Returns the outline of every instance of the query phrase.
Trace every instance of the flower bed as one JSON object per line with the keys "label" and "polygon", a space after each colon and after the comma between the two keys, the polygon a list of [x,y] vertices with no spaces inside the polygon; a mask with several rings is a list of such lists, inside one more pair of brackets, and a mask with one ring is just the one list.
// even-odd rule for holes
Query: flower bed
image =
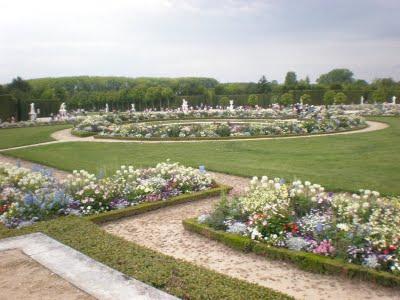
{"label": "flower bed", "polygon": [[229,200],[223,199],[211,214],[203,215],[198,218],[198,222],[217,230],[221,230],[236,236],[244,237],[251,249],[255,240],[258,249],[271,247],[286,248],[297,253],[311,253],[315,256],[323,256],[358,265],[371,269],[390,272],[396,275],[400,274],[400,202],[398,198],[381,197],[378,192],[363,190],[356,194],[326,192],[320,185],[297,181],[289,184],[278,178],[271,180],[264,176],[261,180],[254,178],[251,182],[250,190],[246,195]]}
{"label": "flower bed", "polygon": [[155,168],[135,169],[130,166],[123,166],[110,177],[100,178],[83,170],[75,171],[63,182],[58,182],[45,170],[31,170],[17,167],[6,164],[0,164],[0,220],[8,227],[22,227],[40,220],[44,220],[63,215],[90,215],[135,206],[140,207],[145,203],[154,203],[153,209],[158,207],[163,202],[167,202],[177,196],[203,191],[207,191],[217,186],[209,174],[174,163],[159,163]]}
{"label": "flower bed", "polygon": [[153,124],[145,123],[116,124],[106,121],[99,126],[95,120],[92,128],[87,128],[87,126],[75,128],[74,132],[80,135],[91,132],[97,132],[99,137],[120,137],[142,139],[150,139],[154,138],[159,139],[212,138],[237,137],[253,137],[274,136],[299,135],[325,133],[329,133],[362,128],[365,126],[365,121],[362,117],[349,115],[335,115],[323,118],[317,118],[302,120],[271,120],[260,122],[230,121],[199,122],[187,123]]}
{"label": "flower bed", "polygon": [[360,105],[362,104],[346,105],[334,105],[329,107],[328,111],[334,114],[338,112],[345,112],[356,113],[365,116],[400,116],[400,104],[394,104],[396,105],[385,103],[378,104],[366,104]]}
{"label": "flower bed", "polygon": [[0,123],[0,129],[17,128],[33,127],[42,126],[59,125],[70,124],[74,124],[83,120],[83,116],[78,118],[71,118],[67,120],[59,120],[39,121],[23,121],[11,123],[9,122],[4,122]]}

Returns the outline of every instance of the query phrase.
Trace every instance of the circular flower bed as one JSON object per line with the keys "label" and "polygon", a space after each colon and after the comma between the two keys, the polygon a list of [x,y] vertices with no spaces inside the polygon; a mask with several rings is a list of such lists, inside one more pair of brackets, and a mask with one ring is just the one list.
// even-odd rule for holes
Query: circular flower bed
{"label": "circular flower bed", "polygon": [[241,119],[233,120],[195,121],[189,122],[183,121],[179,122],[175,120],[173,123],[157,122],[124,123],[120,120],[110,120],[105,117],[98,116],[88,118],[75,127],[74,133],[81,136],[91,134],[101,137],[118,138],[147,139],[195,139],[249,137],[281,136],[290,135],[300,135],[337,132],[348,130],[358,129],[366,126],[365,120],[362,117],[354,115],[341,115],[319,114],[311,118],[282,120],[257,120],[259,121]]}
{"label": "circular flower bed", "polygon": [[230,201],[223,199],[212,213],[200,216],[197,220],[219,230],[224,230],[228,232],[245,236],[276,247],[282,247],[297,251],[303,251],[338,258],[353,263],[363,265],[370,268],[400,273],[400,198],[382,197],[377,191],[363,190],[356,194],[326,192],[322,186],[308,182],[295,181],[290,184],[279,178],[271,179],[263,176],[260,181],[256,176],[251,182],[251,188],[245,196],[237,197]]}
{"label": "circular flower bed", "polygon": [[89,215],[139,204],[139,203],[165,200],[178,195],[204,190],[212,187],[215,185],[208,173],[203,173],[198,170],[175,163],[159,163],[155,168],[136,169],[131,166],[123,166],[110,177],[98,177],[83,170],[75,171],[63,182],[57,182],[48,171],[42,169],[32,170],[21,168],[7,164],[0,164],[0,221],[8,227],[20,227],[28,225],[40,220],[44,220],[61,215]]}

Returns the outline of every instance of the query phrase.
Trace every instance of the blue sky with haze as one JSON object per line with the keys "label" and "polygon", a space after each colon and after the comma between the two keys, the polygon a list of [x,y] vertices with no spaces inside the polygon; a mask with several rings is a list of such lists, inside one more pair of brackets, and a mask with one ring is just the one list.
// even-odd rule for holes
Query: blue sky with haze
{"label": "blue sky with haze", "polygon": [[237,0],[212,1],[208,0],[148,0],[140,1],[116,0],[112,1],[94,0],[44,1],[0,0],[0,82],[4,83],[19,75],[25,78],[84,75],[153,76],[202,76],[213,77],[221,81],[256,81],[263,73],[270,80],[282,81],[288,70],[296,71],[300,78],[309,75],[313,82],[319,74],[338,67],[350,68],[357,78],[371,80],[377,77],[392,77],[400,81],[400,0],[354,0],[350,1],[284,0],[279,1]]}

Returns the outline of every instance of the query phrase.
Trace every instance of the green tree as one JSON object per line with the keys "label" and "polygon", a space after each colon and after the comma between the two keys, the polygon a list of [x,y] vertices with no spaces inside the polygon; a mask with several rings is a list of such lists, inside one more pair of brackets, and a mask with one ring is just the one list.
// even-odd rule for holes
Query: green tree
{"label": "green tree", "polygon": [[289,93],[285,93],[280,96],[279,102],[283,105],[287,106],[294,103],[294,99],[293,94],[288,92]]}
{"label": "green tree", "polygon": [[380,87],[372,93],[372,100],[375,102],[382,103],[388,100],[390,96],[388,90],[382,87]]}
{"label": "green tree", "polygon": [[18,77],[13,79],[11,83],[7,85],[7,87],[11,92],[16,91],[24,92],[25,93],[29,93],[32,89],[32,88],[29,82],[24,80],[20,77],[18,75]]}
{"label": "green tree", "polygon": [[334,102],[335,92],[331,90],[330,90],[326,92],[325,92],[323,97],[323,101],[325,105],[332,105]]}
{"label": "green tree", "polygon": [[229,104],[229,98],[226,96],[224,96],[220,98],[219,104],[224,107],[228,106]]}
{"label": "green tree", "polygon": [[[260,93],[266,93],[271,91],[271,87],[270,83],[269,83],[264,75],[260,78],[260,79],[257,84],[257,92]],[[248,89],[250,87],[249,85]]]}
{"label": "green tree", "polygon": [[332,85],[336,84],[337,85],[341,85],[346,83],[350,83],[354,82],[353,73],[348,69],[334,69],[329,72],[325,74],[319,75],[321,76],[317,79],[317,83],[325,85]]}
{"label": "green tree", "polygon": [[171,106],[170,105],[171,100],[172,101],[174,97],[174,93],[172,89],[168,87],[165,87],[161,89],[161,96],[162,100],[167,107]]}
{"label": "green tree", "polygon": [[311,104],[311,96],[308,94],[303,94],[301,97],[301,102],[302,100],[303,104]]}
{"label": "green tree", "polygon": [[258,104],[258,96],[254,94],[252,94],[248,96],[248,100],[247,101],[249,106],[254,106]]}
{"label": "green tree", "polygon": [[347,99],[347,96],[342,92],[338,92],[334,97],[334,104],[342,104],[346,103]]}
{"label": "green tree", "polygon": [[297,83],[297,76],[295,72],[291,71],[287,72],[287,73],[285,77],[285,81],[284,84],[287,88],[292,89],[296,87]]}
{"label": "green tree", "polygon": [[151,87],[146,90],[145,98],[146,106],[154,107],[156,102],[159,101],[162,97],[161,92],[161,88],[159,87]]}

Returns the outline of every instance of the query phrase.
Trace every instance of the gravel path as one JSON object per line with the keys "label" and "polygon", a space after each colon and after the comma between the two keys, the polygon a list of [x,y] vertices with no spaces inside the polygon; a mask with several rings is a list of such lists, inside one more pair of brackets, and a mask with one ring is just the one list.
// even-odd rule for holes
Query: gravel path
{"label": "gravel path", "polygon": [[[197,216],[209,210],[219,201],[218,197],[170,207],[114,222],[102,225],[106,231],[165,254],[197,264],[224,274],[271,288],[301,299],[400,299],[400,291],[382,287],[371,283],[357,281],[335,276],[320,275],[302,271],[290,264],[266,259],[251,253],[243,253],[232,249],[218,242],[185,230],[181,224],[184,219]],[[243,186],[238,186],[244,179],[223,175],[235,188],[234,192],[239,193],[243,191]]]}

